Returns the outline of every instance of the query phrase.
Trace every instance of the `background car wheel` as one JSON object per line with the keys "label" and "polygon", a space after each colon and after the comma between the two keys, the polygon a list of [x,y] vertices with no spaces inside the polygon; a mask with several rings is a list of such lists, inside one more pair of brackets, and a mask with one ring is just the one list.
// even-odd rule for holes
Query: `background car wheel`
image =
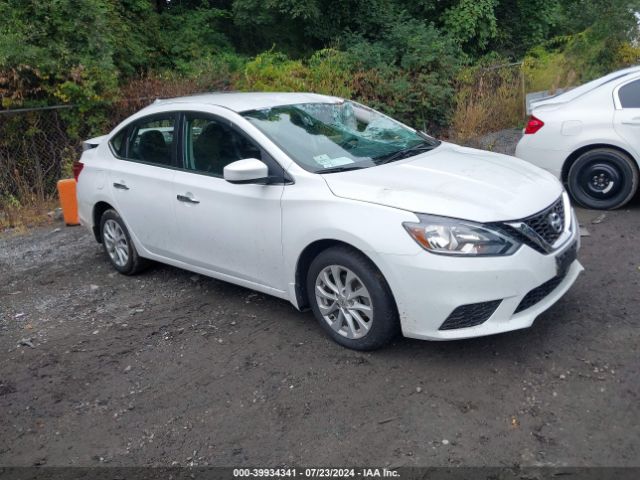
{"label": "background car wheel", "polygon": [[636,193],[638,182],[638,169],[633,160],[623,153],[613,149],[602,148],[592,150],[583,154],[574,162],[569,171],[568,178],[568,187],[571,194],[576,201],[585,207],[597,209],[613,209],[621,207],[627,203]]}
{"label": "background car wheel", "polygon": [[131,239],[129,233],[120,216],[115,210],[109,209],[103,213],[101,218],[100,229],[103,247],[111,263],[117,271],[126,275],[132,275],[140,271],[147,266],[147,261],[139,256]]}
{"label": "background car wheel", "polygon": [[399,332],[399,322],[395,303],[387,283],[380,271],[362,253],[347,247],[332,247],[320,253],[311,263],[307,276],[307,290],[311,307],[316,318],[322,327],[334,341],[346,347],[357,350],[372,350],[382,347],[394,338]]}

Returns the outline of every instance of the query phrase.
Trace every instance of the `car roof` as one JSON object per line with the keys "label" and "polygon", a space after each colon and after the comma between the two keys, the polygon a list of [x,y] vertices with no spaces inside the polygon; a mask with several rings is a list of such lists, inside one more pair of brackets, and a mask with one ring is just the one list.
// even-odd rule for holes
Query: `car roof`
{"label": "car roof", "polygon": [[617,85],[617,83],[613,83],[640,72],[640,65],[616,71],[604,76],[591,81],[572,89],[557,95],[542,99],[531,103],[533,108],[548,104],[563,103],[571,102],[571,101],[608,84]]}
{"label": "car roof", "polygon": [[342,102],[343,99],[336,97],[310,93],[266,92],[216,92],[168,99],[160,99],[155,101],[152,105],[164,105],[179,104],[183,108],[188,105],[196,106],[204,104],[220,106],[238,112],[270,108],[283,105],[288,105],[306,103],[335,103]]}

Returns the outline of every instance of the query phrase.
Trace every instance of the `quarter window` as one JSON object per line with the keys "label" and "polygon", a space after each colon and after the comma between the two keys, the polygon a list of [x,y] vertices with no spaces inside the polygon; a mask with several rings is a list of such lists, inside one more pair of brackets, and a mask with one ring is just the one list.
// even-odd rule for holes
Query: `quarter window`
{"label": "quarter window", "polygon": [[619,97],[621,104],[622,108],[640,108],[640,80],[627,84],[619,89]]}
{"label": "quarter window", "polygon": [[126,138],[127,128],[125,128],[119,132],[110,140],[110,144],[114,153],[118,156],[124,158],[125,154]]}
{"label": "quarter window", "polygon": [[191,170],[216,176],[223,176],[223,170],[226,165],[241,159],[254,158],[263,160],[261,150],[257,145],[231,127],[227,122],[220,121],[202,116],[192,115],[186,115],[185,168]]}

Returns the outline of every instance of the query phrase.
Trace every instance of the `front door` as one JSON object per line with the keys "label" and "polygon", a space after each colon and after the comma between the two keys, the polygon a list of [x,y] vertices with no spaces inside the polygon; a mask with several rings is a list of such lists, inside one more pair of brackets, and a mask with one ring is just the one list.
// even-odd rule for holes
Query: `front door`
{"label": "front door", "polygon": [[231,184],[223,179],[223,168],[230,163],[244,158],[258,158],[274,169],[278,165],[257,145],[227,120],[202,113],[186,113],[184,117],[183,138],[183,169],[174,174],[174,196],[178,242],[181,246],[178,259],[226,275],[279,290],[284,290],[281,233],[281,202],[284,185]]}

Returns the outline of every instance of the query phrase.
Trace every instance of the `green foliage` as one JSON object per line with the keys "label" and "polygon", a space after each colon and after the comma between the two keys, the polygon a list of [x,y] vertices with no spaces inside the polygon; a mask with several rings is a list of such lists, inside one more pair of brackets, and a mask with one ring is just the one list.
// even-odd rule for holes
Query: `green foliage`
{"label": "green foliage", "polygon": [[[585,80],[638,60],[636,12],[640,11],[640,0],[181,0],[0,0],[0,98],[3,108],[60,103],[78,104],[84,120],[69,117],[68,127],[74,136],[98,131],[110,123],[108,106],[124,95],[149,96],[211,87],[259,90],[308,90],[356,97],[416,125],[438,127],[448,124],[455,101],[456,80],[462,66],[507,62],[525,57],[530,89],[557,87]],[[153,91],[137,91],[131,86],[153,85]]]}
{"label": "green foliage", "polygon": [[557,37],[553,40],[530,50],[524,60],[524,66],[527,91],[534,91],[551,90],[578,85],[604,75],[614,70],[637,64],[640,60],[640,49],[629,42],[613,37],[602,37],[594,26],[582,32],[572,35],[561,37]]}
{"label": "green foliage", "polygon": [[458,49],[452,40],[444,36],[431,24],[426,24],[407,18],[401,18],[388,26],[382,33],[379,40],[373,42],[357,36],[351,38],[346,51],[353,70],[361,72],[354,93],[364,101],[415,126],[442,126],[446,124],[453,106],[453,85],[451,81],[456,75],[461,63]]}
{"label": "green foliage", "polygon": [[0,71],[24,71],[26,79],[30,74],[30,81],[38,83],[38,94],[35,99],[67,103],[91,101],[106,98],[114,94],[117,83],[117,74],[113,60],[116,33],[109,20],[113,13],[111,5],[100,0],[56,1],[45,2],[0,0],[0,10],[3,14],[0,18]]}
{"label": "green foliage", "polygon": [[320,93],[348,97],[352,93],[350,83],[351,77],[349,72],[345,54],[332,49],[326,49],[316,52],[308,61],[294,60],[290,59],[284,54],[271,51],[258,55],[246,65],[243,75],[237,83],[239,89],[249,91],[295,91]]}
{"label": "green foliage", "polygon": [[163,12],[158,19],[158,33],[156,50],[156,64],[153,68],[169,68],[188,75],[193,64],[198,62],[205,58],[210,58],[230,50],[230,45],[226,37],[220,32],[219,23],[226,18],[225,12],[215,9],[198,8],[194,10],[182,9],[174,9],[168,12]]}
{"label": "green foliage", "polygon": [[520,56],[532,47],[540,44],[554,35],[554,29],[561,23],[562,13],[561,2],[544,0],[515,0],[500,2],[500,6],[496,11],[498,26],[498,33],[493,43],[494,48],[498,48],[505,53]]}
{"label": "green foliage", "polygon": [[489,41],[496,37],[498,32],[495,11],[499,0],[460,0],[457,4],[444,12],[443,17],[443,21],[445,29],[455,40],[463,44],[472,45],[474,50],[481,51],[488,45]]}
{"label": "green foliage", "polygon": [[[529,92],[579,84],[620,67],[640,62],[638,21],[634,14],[640,11],[640,0],[0,0],[0,108],[61,104],[75,104],[76,108],[0,118],[0,210],[41,202],[55,191],[55,180],[68,173],[80,139],[103,134],[128,115],[149,104],[152,99],[216,90],[309,91],[353,98],[389,114],[413,126],[437,132],[452,126],[459,137],[471,138],[490,129],[510,127],[522,120],[522,72]],[[524,59],[524,65],[494,68]]]}

